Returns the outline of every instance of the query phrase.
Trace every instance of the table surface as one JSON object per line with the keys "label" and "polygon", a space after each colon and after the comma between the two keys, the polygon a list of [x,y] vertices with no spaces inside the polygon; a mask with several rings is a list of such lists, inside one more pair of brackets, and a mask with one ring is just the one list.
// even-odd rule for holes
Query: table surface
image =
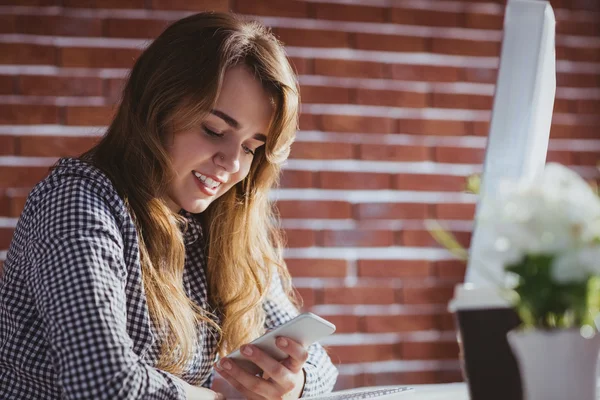
{"label": "table surface", "polygon": [[[406,400],[469,400],[468,391],[467,387],[465,383],[452,383],[448,384],[413,385],[406,385],[414,388],[415,390],[410,392],[400,393],[395,395],[385,396],[385,400],[391,399]],[[337,392],[334,394],[349,393],[374,389],[393,388],[398,386],[380,386],[376,387],[365,387]]]}

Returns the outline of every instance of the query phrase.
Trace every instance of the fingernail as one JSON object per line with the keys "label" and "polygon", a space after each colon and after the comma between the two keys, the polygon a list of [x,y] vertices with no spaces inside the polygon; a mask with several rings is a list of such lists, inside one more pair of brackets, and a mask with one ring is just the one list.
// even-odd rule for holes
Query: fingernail
{"label": "fingernail", "polygon": [[251,356],[253,353],[253,351],[251,347],[246,345],[242,349],[242,353],[247,356]]}
{"label": "fingernail", "polygon": [[280,337],[279,339],[278,337],[278,342],[281,347],[287,347],[288,345],[288,341],[284,338]]}
{"label": "fingernail", "polygon": [[225,360],[221,362],[221,366],[225,369],[227,370],[231,370],[232,368],[231,362],[226,360]]}

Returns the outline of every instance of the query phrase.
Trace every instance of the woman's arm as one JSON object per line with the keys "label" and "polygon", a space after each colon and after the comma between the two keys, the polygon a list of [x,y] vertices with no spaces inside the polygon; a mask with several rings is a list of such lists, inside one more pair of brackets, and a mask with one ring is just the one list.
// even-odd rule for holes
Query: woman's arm
{"label": "woman's arm", "polygon": [[133,352],[133,342],[128,334],[127,325],[144,316],[127,315],[125,288],[127,272],[124,260],[123,240],[113,211],[90,183],[66,180],[60,183],[68,186],[53,189],[40,198],[30,225],[30,239],[23,250],[30,269],[27,283],[43,322],[54,368],[65,399],[113,399],[186,400],[184,388],[169,374],[147,365]]}
{"label": "woman's arm", "polygon": [[[315,396],[332,391],[338,376],[338,371],[332,363],[324,348],[320,344],[316,343],[308,347],[308,358],[303,367],[305,374],[305,382],[301,397],[310,397]],[[272,329],[292,319],[300,313],[284,293],[280,278],[277,274],[273,280],[270,288],[269,295],[263,306],[266,313],[266,319],[265,324],[267,329]]]}

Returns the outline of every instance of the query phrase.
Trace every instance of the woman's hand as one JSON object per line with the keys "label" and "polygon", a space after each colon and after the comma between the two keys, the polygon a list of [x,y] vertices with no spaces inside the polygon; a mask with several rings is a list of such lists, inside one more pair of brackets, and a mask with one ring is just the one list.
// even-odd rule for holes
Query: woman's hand
{"label": "woman's hand", "polygon": [[253,375],[242,368],[231,359],[225,358],[215,365],[216,370],[235,388],[248,399],[296,399],[300,397],[305,383],[305,376],[302,368],[308,357],[308,352],[302,345],[286,337],[279,337],[276,341],[277,346],[290,356],[284,360],[279,362],[255,346],[249,345],[242,346],[241,353],[244,357],[254,363],[263,370],[263,378]]}
{"label": "woman's hand", "polygon": [[222,394],[203,387],[194,386],[188,383],[181,378],[175,377],[176,380],[184,387],[186,395],[186,400],[225,400],[225,396]]}

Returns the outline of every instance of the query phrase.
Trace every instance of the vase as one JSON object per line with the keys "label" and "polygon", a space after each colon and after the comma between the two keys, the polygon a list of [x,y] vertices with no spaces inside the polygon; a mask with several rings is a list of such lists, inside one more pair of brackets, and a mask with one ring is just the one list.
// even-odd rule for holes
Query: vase
{"label": "vase", "polygon": [[579,329],[558,329],[554,330],[536,330],[526,331],[514,330],[508,333],[507,338],[518,363],[523,386],[523,400],[563,400],[567,399],[588,400],[597,400],[596,395],[597,364],[600,347],[600,334],[589,337],[582,336]]}

